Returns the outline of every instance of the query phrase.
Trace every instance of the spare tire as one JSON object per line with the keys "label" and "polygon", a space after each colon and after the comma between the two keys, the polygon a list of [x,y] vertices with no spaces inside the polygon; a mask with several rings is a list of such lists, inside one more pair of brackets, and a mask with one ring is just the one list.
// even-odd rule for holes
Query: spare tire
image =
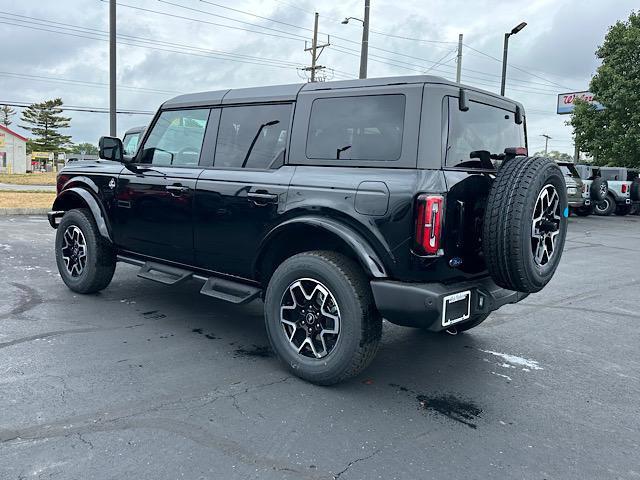
{"label": "spare tire", "polygon": [[488,270],[496,284],[507,289],[528,293],[540,291],[551,279],[560,261],[566,237],[568,212],[565,180],[559,166],[550,159],[539,157],[517,157],[503,163],[497,173],[489,194],[484,217],[482,245]]}
{"label": "spare tire", "polygon": [[605,199],[608,192],[608,182],[601,177],[595,177],[592,182],[590,188],[590,196],[592,201],[597,203],[601,202]]}
{"label": "spare tire", "polygon": [[636,178],[632,183],[631,186],[630,193],[632,201],[640,201],[640,179]]}

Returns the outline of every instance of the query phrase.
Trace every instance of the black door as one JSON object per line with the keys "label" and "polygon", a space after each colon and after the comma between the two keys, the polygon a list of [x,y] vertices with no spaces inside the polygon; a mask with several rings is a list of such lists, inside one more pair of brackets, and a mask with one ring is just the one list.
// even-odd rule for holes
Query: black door
{"label": "black door", "polygon": [[198,180],[195,204],[195,217],[194,238],[196,262],[198,266],[219,272],[251,279],[254,259],[261,240],[269,229],[274,225],[285,206],[288,187],[296,167],[283,165],[286,151],[292,108],[290,104],[261,105],[226,107],[222,110],[216,145],[214,167],[205,169]]}
{"label": "black door", "polygon": [[124,169],[119,178],[116,197],[116,220],[114,230],[115,241],[120,248],[148,256],[190,265],[194,264],[193,245],[193,222],[195,186],[202,169],[198,166],[209,113],[209,109],[167,110],[159,115],[135,160],[134,171]]}

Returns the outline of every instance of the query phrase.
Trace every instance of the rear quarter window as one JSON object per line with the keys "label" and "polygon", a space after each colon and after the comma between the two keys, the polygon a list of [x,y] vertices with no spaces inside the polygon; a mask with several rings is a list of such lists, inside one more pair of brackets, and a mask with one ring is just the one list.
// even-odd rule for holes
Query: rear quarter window
{"label": "rear quarter window", "polygon": [[306,144],[306,158],[317,160],[342,160],[395,161],[401,158],[405,110],[405,94],[389,94],[315,99],[312,105]]}
{"label": "rear quarter window", "polygon": [[473,160],[470,156],[471,152],[484,150],[492,154],[502,154],[507,147],[525,147],[524,123],[519,125],[515,123],[514,112],[490,105],[474,101],[468,101],[469,111],[460,111],[458,107],[458,99],[453,97],[446,97],[444,108],[448,109],[448,126],[445,130],[445,167],[466,167]]}

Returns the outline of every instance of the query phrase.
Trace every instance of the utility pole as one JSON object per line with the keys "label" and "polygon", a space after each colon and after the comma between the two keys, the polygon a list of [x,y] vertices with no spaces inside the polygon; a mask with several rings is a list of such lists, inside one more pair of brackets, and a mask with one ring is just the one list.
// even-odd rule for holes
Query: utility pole
{"label": "utility pole", "polygon": [[109,86],[109,108],[110,130],[110,136],[117,136],[116,107],[116,0],[110,0],[109,7],[109,73],[110,77]]}
{"label": "utility pole", "polygon": [[[312,59],[310,67],[306,67],[302,70],[310,71],[310,82],[316,82],[316,71],[324,69],[325,67],[317,64],[318,59],[322,52],[325,47],[330,45],[328,40],[326,44],[318,45],[318,31],[319,15],[316,11],[314,21],[314,27],[312,43],[311,48],[305,48],[305,51],[311,52]],[[306,41],[304,46],[306,47]]]}
{"label": "utility pole", "polygon": [[460,83],[461,79],[462,57],[463,38],[463,34],[459,34],[458,50],[457,57],[456,83]]}
{"label": "utility pole", "polygon": [[365,7],[363,24],[362,43],[361,47],[360,68],[359,79],[367,79],[368,48],[369,24],[370,4],[370,0],[365,0]]}
{"label": "utility pole", "polygon": [[548,151],[548,141],[553,138],[546,134],[542,134],[541,136],[545,138],[545,155],[547,155]]}

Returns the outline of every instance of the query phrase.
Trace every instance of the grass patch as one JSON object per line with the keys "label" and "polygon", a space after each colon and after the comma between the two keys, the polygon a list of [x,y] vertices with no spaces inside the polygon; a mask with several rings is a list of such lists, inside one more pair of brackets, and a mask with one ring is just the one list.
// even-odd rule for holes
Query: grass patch
{"label": "grass patch", "polygon": [[0,174],[0,183],[4,183],[20,185],[56,185],[56,172],[48,172],[46,173],[11,174]]}
{"label": "grass patch", "polygon": [[4,191],[0,191],[0,209],[17,208],[51,208],[56,195],[54,192],[45,193],[37,192],[26,192]]}

